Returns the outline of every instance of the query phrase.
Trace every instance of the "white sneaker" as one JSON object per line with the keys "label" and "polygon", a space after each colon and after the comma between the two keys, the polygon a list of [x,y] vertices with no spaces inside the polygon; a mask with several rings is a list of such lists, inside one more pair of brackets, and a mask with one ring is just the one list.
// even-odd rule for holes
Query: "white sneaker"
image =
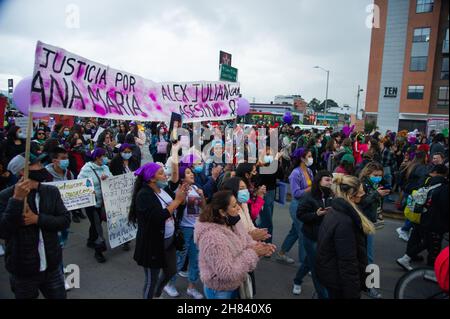
{"label": "white sneaker", "polygon": [[402,267],[404,270],[409,271],[413,270],[412,266],[410,264],[411,258],[407,255],[405,254],[404,256],[400,258],[396,261],[398,265]]}
{"label": "white sneaker", "polygon": [[277,254],[276,259],[277,261],[288,264],[293,264],[295,262],[294,259],[291,258],[285,254],[283,255]]}
{"label": "white sneaker", "polygon": [[194,288],[188,288],[187,290],[187,294],[195,299],[203,299],[204,297],[199,291]]}
{"label": "white sneaker", "polygon": [[179,271],[178,274],[179,276],[184,278],[188,278],[189,274],[187,271]]}
{"label": "white sneaker", "polygon": [[407,232],[403,231],[401,227],[397,228],[396,230],[398,234],[399,238],[407,242],[409,241],[409,234]]}
{"label": "white sneaker", "polygon": [[377,299],[381,299],[382,297],[382,295],[378,289],[374,288],[370,288],[369,290],[368,288],[367,294],[370,298]]}
{"label": "white sneaker", "polygon": [[164,287],[164,291],[171,297],[177,297],[179,296],[179,292],[177,291],[176,287],[170,284],[168,284]]}
{"label": "white sneaker", "polygon": [[300,295],[302,291],[301,286],[302,285],[298,285],[294,284],[292,292],[295,295]]}

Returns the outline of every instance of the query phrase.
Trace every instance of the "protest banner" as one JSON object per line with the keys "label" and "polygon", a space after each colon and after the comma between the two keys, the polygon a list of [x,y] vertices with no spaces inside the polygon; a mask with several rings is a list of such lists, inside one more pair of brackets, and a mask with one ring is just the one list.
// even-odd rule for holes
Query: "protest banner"
{"label": "protest banner", "polygon": [[45,183],[45,184],[54,186],[58,188],[65,206],[66,206],[67,210],[74,210],[94,206],[96,205],[96,201],[94,191],[93,181],[90,179],[78,179],[76,180],[71,180],[55,182]]}
{"label": "protest banner", "polygon": [[95,135],[93,139],[92,137],[92,141],[97,142],[98,139],[101,133],[102,133],[106,130],[105,129],[101,127],[100,126],[97,130]]}
{"label": "protest banner", "polygon": [[239,83],[234,83],[217,81],[179,82],[157,83],[133,74],[118,70],[109,67],[89,60],[60,48],[45,44],[39,41],[36,46],[34,72],[32,82],[31,103],[30,110],[34,112],[70,115],[85,117],[100,117],[119,120],[160,121],[169,122],[172,112],[178,113],[182,115],[184,123],[214,120],[236,119],[236,104],[240,94]]}
{"label": "protest banner", "polygon": [[26,117],[15,117],[14,121],[15,125],[21,128],[23,133],[27,134],[28,124],[29,117],[28,116]]}
{"label": "protest banner", "polygon": [[107,224],[110,247],[114,248],[131,240],[136,238],[137,228],[133,225],[128,223],[128,213],[130,208],[134,185],[135,180],[136,178],[133,173],[125,174],[111,177],[101,182],[102,187],[102,191],[105,208],[107,219]]}

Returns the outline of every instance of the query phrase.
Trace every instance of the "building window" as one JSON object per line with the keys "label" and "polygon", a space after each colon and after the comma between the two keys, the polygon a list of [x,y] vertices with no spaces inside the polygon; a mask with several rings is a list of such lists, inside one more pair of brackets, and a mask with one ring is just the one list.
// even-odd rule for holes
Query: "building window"
{"label": "building window", "polygon": [[407,100],[408,99],[423,99],[424,87],[425,86],[408,86]]}
{"label": "building window", "polygon": [[438,106],[446,106],[446,108],[449,104],[449,87],[447,86],[443,87],[439,87],[438,98],[438,103],[437,101]]}
{"label": "building window", "polygon": [[442,59],[441,76],[441,80],[449,80],[449,59],[450,58],[446,57]]}
{"label": "building window", "polygon": [[445,38],[443,42],[442,54],[443,53],[449,53],[449,28],[447,28]]}
{"label": "building window", "polygon": [[428,59],[429,43],[430,38],[430,34],[431,28],[418,28],[414,30],[412,47],[411,52],[410,71],[426,71]]}
{"label": "building window", "polygon": [[416,9],[416,13],[423,13],[432,12],[433,10],[434,0],[417,0]]}

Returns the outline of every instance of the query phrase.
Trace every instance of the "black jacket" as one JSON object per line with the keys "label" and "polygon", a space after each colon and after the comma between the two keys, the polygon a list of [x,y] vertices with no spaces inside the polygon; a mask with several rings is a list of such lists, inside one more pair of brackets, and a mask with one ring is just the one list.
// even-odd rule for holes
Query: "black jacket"
{"label": "black jacket", "polygon": [[[117,154],[112,160],[109,165],[110,170],[113,176],[121,175],[126,173],[125,168],[123,164],[123,160],[120,154]],[[129,168],[132,172],[136,171],[139,167],[139,165],[136,159],[132,157],[131,157],[129,161],[128,162]]]}
{"label": "black jacket", "polygon": [[[281,164],[281,160],[279,160],[278,163],[278,167],[275,173],[273,174],[261,174],[263,173],[258,174],[258,178],[257,185],[260,186],[265,185],[267,190],[268,191],[275,190],[277,186],[277,179],[282,179],[283,177],[283,172]],[[259,168],[259,171],[261,171],[261,168]]]}
{"label": "black jacket", "polygon": [[358,214],[351,205],[341,198],[335,198],[332,202],[332,209],[324,218],[320,228],[318,242],[316,260],[316,270],[319,281],[325,287],[341,291],[344,298],[360,298],[360,292],[365,289],[366,268],[368,264],[366,245],[366,237],[363,231],[361,220]]}
{"label": "black jacket", "polygon": [[302,230],[304,235],[308,238],[314,241],[318,240],[320,226],[323,220],[324,216],[318,216],[316,212],[320,207],[323,208],[330,207],[331,205],[332,197],[328,196],[324,198],[315,198],[311,192],[307,192],[300,198],[297,211],[297,218],[303,222],[303,226]]}
{"label": "black jacket", "polygon": [[[44,185],[40,184],[38,191],[40,196],[38,225],[23,226],[23,202],[13,198],[14,190],[14,186],[8,188],[0,193],[0,237],[6,241],[5,261],[7,270],[13,274],[21,276],[27,276],[39,273],[40,269],[40,259],[38,251],[39,233],[39,229],[41,229],[44,241],[47,263],[47,270],[51,271],[61,267],[62,261],[62,252],[58,237],[58,232],[67,229],[70,224],[70,216],[62,200],[58,189],[54,186]],[[31,191],[28,197],[28,204],[33,212],[37,212],[35,201],[36,191]]]}
{"label": "black jacket", "polygon": [[364,189],[365,195],[361,199],[360,203],[358,205],[364,215],[373,223],[377,222],[377,212],[378,208],[381,204],[382,197],[374,187],[370,180],[367,177],[363,179],[362,184]]}
{"label": "black jacket", "polygon": [[432,185],[443,184],[439,187],[430,191],[429,196],[431,200],[427,205],[429,210],[421,215],[421,225],[426,229],[432,232],[441,234],[445,233],[449,231],[449,225],[450,221],[449,214],[449,193],[448,181],[445,177],[439,176],[435,176],[430,179],[428,186],[434,186]]}
{"label": "black jacket", "polygon": [[[137,194],[134,207],[137,217],[137,229],[136,244],[134,258],[138,265],[148,268],[164,268],[166,265],[164,254],[164,244],[165,226],[166,220],[172,216],[167,209],[163,209],[160,201],[154,191],[148,185],[144,184]],[[174,199],[174,194],[167,186],[164,190]]]}

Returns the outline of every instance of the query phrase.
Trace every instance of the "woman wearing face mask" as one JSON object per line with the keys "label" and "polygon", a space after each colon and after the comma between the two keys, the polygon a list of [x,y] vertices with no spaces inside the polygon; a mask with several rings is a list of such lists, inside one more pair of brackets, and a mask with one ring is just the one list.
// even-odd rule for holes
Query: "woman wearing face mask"
{"label": "woman wearing face mask", "polygon": [[120,122],[118,134],[116,136],[116,140],[118,144],[122,144],[125,143],[125,138],[129,130],[128,124],[125,122],[121,123]]}
{"label": "woman wearing face mask", "polygon": [[167,158],[168,148],[169,137],[167,133],[165,127],[160,126],[154,130],[152,135],[151,142],[149,148],[151,154],[154,162],[166,163]]}
{"label": "woman wearing face mask", "polygon": [[[370,221],[376,225],[378,215],[382,209],[382,199],[390,193],[390,189],[384,189],[382,185],[383,177],[383,166],[379,163],[370,161],[360,173],[359,178],[363,186],[365,194],[362,198],[358,206],[362,212]],[[367,238],[367,246],[368,264],[374,264],[374,235],[368,233]],[[369,289],[369,296],[376,298],[381,298],[380,292],[374,288]]]}
{"label": "woman wearing face mask", "polygon": [[109,161],[113,159],[114,155],[114,151],[112,137],[112,133],[108,130],[106,130],[100,134],[97,141],[96,148],[101,148],[105,150],[106,152],[106,157],[107,157]]}
{"label": "woman wearing face mask", "polygon": [[236,176],[241,178],[244,182],[249,190],[250,196],[248,202],[250,215],[253,221],[256,221],[265,204],[264,199],[263,199],[266,194],[267,190],[265,185],[258,185],[258,181],[257,170],[256,165],[251,163],[242,163],[237,166],[236,171]]}
{"label": "woman wearing face mask", "polygon": [[69,153],[69,170],[74,174],[75,178],[77,177],[82,168],[85,164],[87,160],[86,159],[86,149],[81,139],[73,139],[70,144]]}
{"label": "woman wearing face mask", "polygon": [[92,161],[85,164],[78,175],[78,179],[90,178],[93,181],[96,199],[96,206],[89,207],[85,208],[90,222],[89,237],[87,243],[87,247],[96,249],[94,256],[99,263],[104,263],[106,260],[102,253],[106,250],[106,245],[103,236],[103,230],[101,225],[102,221],[106,221],[106,217],[102,212],[104,209],[104,205],[101,187],[101,182],[112,175],[107,164],[108,164],[108,159],[106,156],[106,152],[104,149],[96,148],[91,155]]}
{"label": "woman wearing face mask", "polygon": [[[176,224],[180,226],[185,242],[185,250],[177,252],[177,271],[181,272],[186,261],[186,256],[188,259],[188,282],[187,294],[195,299],[203,299],[203,295],[196,289],[195,285],[199,279],[198,260],[198,249],[194,241],[194,230],[198,217],[206,202],[203,191],[195,185],[192,163],[181,163],[179,166],[179,181],[170,185],[172,189],[183,187],[188,187],[188,191],[185,204],[179,207],[176,213]],[[176,276],[171,279],[170,283],[165,286],[164,290],[170,297],[177,297],[179,294],[175,286]]]}
{"label": "woman wearing face mask", "polygon": [[303,236],[303,243],[306,254],[305,262],[300,267],[294,280],[293,294],[298,296],[301,292],[301,285],[305,276],[311,271],[314,286],[319,299],[327,299],[327,291],[320,283],[317,277],[315,266],[317,247],[317,243],[320,226],[324,217],[330,210],[331,202],[333,195],[331,190],[332,180],[332,174],[327,171],[319,171],[314,179],[311,187],[311,191],[304,194],[299,202],[297,213],[297,217],[303,224],[302,230]]}
{"label": "woman wearing face mask", "polygon": [[61,145],[65,145],[66,141],[68,141],[70,134],[70,129],[69,127],[63,126],[60,130],[58,136],[59,144]]}
{"label": "woman wearing face mask", "polygon": [[[129,222],[137,225],[136,248],[135,247],[134,259],[138,265],[143,267],[145,272],[144,299],[160,298],[163,289],[169,281],[176,273],[177,269],[176,254],[176,248],[174,244],[174,237],[177,225],[174,220],[174,214],[180,206],[184,204],[188,190],[188,185],[180,186],[175,195],[168,186],[167,176],[165,175],[163,167],[155,163],[147,163],[134,173],[137,177],[131,203],[129,215]],[[178,181],[178,174],[173,174],[174,180]],[[174,164],[177,168],[173,170],[178,172],[178,164]],[[159,276],[162,269],[163,275]]]}
{"label": "woman wearing face mask", "polygon": [[213,195],[211,202],[201,213],[194,230],[194,238],[199,250],[199,258],[200,278],[204,285],[205,296],[209,299],[233,299],[237,297],[239,288],[246,278],[248,273],[255,270],[260,257],[272,255],[275,249],[274,245],[253,241],[240,221],[239,212],[240,208],[237,200],[230,191],[219,191]]}
{"label": "woman wearing face mask", "polygon": [[375,229],[373,225],[364,215],[357,206],[365,194],[360,181],[355,177],[336,174],[331,188],[335,196],[331,204],[331,209],[325,216],[320,227],[317,245],[316,266],[317,277],[320,282],[327,290],[329,299],[359,299],[361,291],[366,289],[366,268],[368,264],[367,260],[366,235],[375,233]]}
{"label": "woman wearing face mask", "polygon": [[4,159],[7,164],[17,155],[21,154],[25,152],[25,143],[26,135],[24,131],[20,127],[16,126],[12,126],[8,131],[6,140],[2,142],[1,149],[1,154]]}
{"label": "woman wearing face mask", "polygon": [[131,145],[125,143],[120,146],[119,151],[111,161],[109,165],[110,170],[113,176],[124,174],[136,171],[140,167],[136,160],[132,155],[132,149]]}
{"label": "woman wearing face mask", "polygon": [[293,246],[298,240],[298,257],[300,263],[304,263],[306,255],[302,241],[303,233],[301,232],[302,224],[297,217],[298,204],[301,197],[307,192],[311,191],[313,177],[313,173],[309,168],[313,163],[312,152],[304,148],[297,148],[291,156],[294,161],[295,168],[289,177],[292,199],[289,209],[292,221],[293,222],[290,230],[283,242],[281,249],[277,256],[277,261],[289,264],[292,264],[296,261],[285,254],[293,247]]}

